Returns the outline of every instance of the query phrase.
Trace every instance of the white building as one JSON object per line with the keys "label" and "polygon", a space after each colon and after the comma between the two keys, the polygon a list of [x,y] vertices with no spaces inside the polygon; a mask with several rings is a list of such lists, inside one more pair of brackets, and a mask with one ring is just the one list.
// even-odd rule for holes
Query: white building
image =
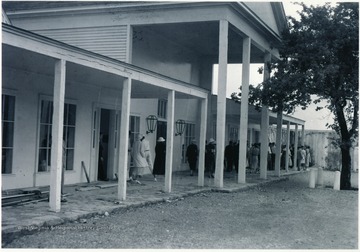
{"label": "white building", "polygon": [[[297,134],[298,125],[303,127],[304,121],[286,116],[278,117],[265,109],[260,113],[248,107],[246,91],[248,89],[251,63],[263,63],[279,57],[277,47],[281,40],[280,33],[287,25],[282,3],[277,2],[88,2],[3,1],[2,50],[2,106],[3,110],[2,189],[50,185],[50,208],[57,212],[60,208],[59,202],[63,135],[66,141],[66,159],[65,184],[86,182],[85,168],[91,181],[98,180],[98,153],[100,131],[106,136],[106,156],[107,178],[114,179],[116,173],[119,178],[118,199],[126,199],[126,173],[129,132],[131,141],[136,133],[147,133],[147,118],[150,114],[158,117],[156,132],[145,135],[152,145],[153,158],[156,139],[160,136],[166,138],[167,148],[165,186],[167,191],[171,192],[171,175],[173,171],[187,169],[183,162],[183,150],[194,137],[200,148],[198,184],[204,185],[204,155],[205,141],[211,137],[216,138],[217,148],[215,183],[219,188],[223,186],[223,159],[225,143],[232,139],[240,140],[239,184],[246,181],[246,141],[263,143],[262,154],[267,156],[268,128],[269,124],[287,125],[289,133],[291,125],[295,125]],[[228,63],[241,63],[242,86],[245,101],[240,105],[226,99],[227,67]],[[211,96],[212,73],[213,64],[219,64],[218,96]],[[183,135],[176,135],[175,124],[178,119],[186,121],[186,129]],[[262,163],[260,176],[266,179],[266,163]],[[264,78],[268,78],[270,73],[265,73]]]}

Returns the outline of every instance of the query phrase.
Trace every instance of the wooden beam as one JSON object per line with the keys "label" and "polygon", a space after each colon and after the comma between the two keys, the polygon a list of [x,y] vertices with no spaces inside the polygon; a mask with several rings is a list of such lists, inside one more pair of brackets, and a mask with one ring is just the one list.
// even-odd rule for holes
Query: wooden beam
{"label": "wooden beam", "polygon": [[129,163],[128,156],[129,134],[130,115],[131,93],[131,88],[132,80],[129,78],[124,81],[123,84],[122,97],[121,116],[120,133],[118,136],[119,147],[118,149],[119,153],[118,156],[119,160],[118,173],[118,200],[126,200],[127,180],[127,175],[128,161]]}
{"label": "wooden beam", "polygon": [[214,183],[216,187],[222,188],[223,186],[224,154],[225,144],[226,118],[226,97],[227,75],[228,53],[228,22],[225,20],[220,20],[219,29],[219,62],[218,85],[217,110],[216,137],[216,157],[215,174]]}
{"label": "wooden beam", "polygon": [[298,154],[298,124],[296,124],[295,127],[295,135],[294,150],[294,157],[293,159],[294,161],[293,167],[296,171],[298,168],[297,158]]}
{"label": "wooden beam", "polygon": [[285,165],[286,172],[290,171],[289,170],[289,157],[290,145],[289,147],[290,143],[290,122],[287,123],[287,127],[286,142],[287,142],[286,146],[286,150]]}
{"label": "wooden beam", "polygon": [[283,120],[282,115],[283,117],[282,111],[278,112],[277,123],[276,141],[276,145],[275,164],[275,176],[280,176],[280,168],[281,154],[282,136],[282,124]]}
{"label": "wooden beam", "polygon": [[174,134],[175,136],[174,127],[174,122],[175,100],[175,91],[170,91],[168,92],[167,113],[168,111],[167,120],[167,129],[166,150],[166,159],[165,180],[165,192],[170,193],[172,190],[172,172],[173,160],[173,156]]}
{"label": "wooden beam", "polygon": [[[267,106],[263,106],[261,112],[261,120],[260,141],[261,144],[260,149],[260,178],[263,179],[267,179],[267,168],[268,164],[269,146],[269,138],[268,134],[269,122],[269,110]],[[271,62],[271,55],[270,53],[266,53],[264,59],[264,71],[263,80],[265,81],[269,79],[270,77],[270,70],[267,65]]]}
{"label": "wooden beam", "polygon": [[240,123],[239,136],[240,140],[239,145],[239,160],[238,183],[246,183],[246,164],[247,142],[248,120],[248,101],[249,91],[250,69],[250,63],[251,41],[250,37],[243,39],[243,50],[242,73],[242,98],[240,112]]}
{"label": "wooden beam", "polygon": [[201,102],[201,113],[200,118],[201,116],[200,128],[199,149],[198,173],[198,185],[200,186],[204,186],[204,181],[205,161],[205,145],[206,141],[207,125],[207,117],[208,99],[202,99]]}
{"label": "wooden beam", "polygon": [[50,192],[49,199],[50,211],[59,212],[61,207],[61,175],[63,171],[63,129],[64,109],[65,89],[65,85],[66,63],[64,60],[57,60],[55,63],[54,84],[53,101],[53,110],[52,129],[52,133],[51,137],[52,141],[51,152],[51,160],[50,183]]}

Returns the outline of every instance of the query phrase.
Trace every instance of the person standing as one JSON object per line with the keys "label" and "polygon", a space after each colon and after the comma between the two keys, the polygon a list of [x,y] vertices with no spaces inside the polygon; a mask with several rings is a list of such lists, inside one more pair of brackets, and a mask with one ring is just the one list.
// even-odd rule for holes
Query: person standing
{"label": "person standing", "polygon": [[[145,158],[147,162],[149,170],[150,170],[151,174],[153,174],[153,167],[151,154],[150,149],[150,145],[148,140],[147,140],[144,135],[141,141],[142,142],[141,146],[143,149],[144,155],[145,153]],[[154,178],[155,180],[155,175]]]}
{"label": "person standing", "polygon": [[310,146],[306,146],[306,150],[304,151],[306,151],[305,166],[306,168],[310,167],[311,159]]}
{"label": "person standing", "polygon": [[227,172],[231,172],[233,170],[234,160],[234,146],[233,141],[229,141],[229,146],[228,144],[225,148],[225,152],[224,155],[226,163],[226,170]]}
{"label": "person standing", "polygon": [[166,147],[165,140],[163,137],[159,137],[157,141],[157,143],[155,147],[155,157],[153,173],[155,182],[156,180],[156,175],[165,175],[165,171],[166,153]]}
{"label": "person standing", "polygon": [[301,146],[300,151],[300,169],[305,170],[306,155],[305,146]]}
{"label": "person standing", "polygon": [[187,148],[186,153],[186,157],[189,164],[190,172],[190,176],[192,176],[194,175],[194,171],[196,171],[196,167],[198,156],[198,147],[196,144],[196,142],[194,138],[191,142],[191,143]]}
{"label": "person standing", "polygon": [[[233,148],[234,154],[234,164],[236,173],[238,173],[239,161],[239,141],[236,141],[234,144]],[[248,149],[247,151],[247,158],[248,156]]]}
{"label": "person standing", "polygon": [[256,143],[254,143],[250,151],[251,161],[251,170],[254,174],[256,172],[258,168],[259,158],[260,151],[258,147],[258,144]]}
{"label": "person standing", "polygon": [[106,174],[104,162],[104,148],[103,144],[104,138],[103,140],[104,136],[102,132],[100,133],[99,146],[98,163],[98,180],[106,180]]}
{"label": "person standing", "polygon": [[132,150],[133,163],[133,167],[131,173],[131,178],[130,180],[137,182],[135,183],[141,184],[141,183],[138,179],[143,173],[144,169],[148,167],[148,163],[146,159],[145,148],[145,147],[142,141],[145,137],[141,134],[138,134],[137,138],[134,142]]}
{"label": "person standing", "polygon": [[216,149],[216,143],[214,139],[210,137],[209,142],[206,146],[205,151],[205,163],[206,171],[209,172],[209,178],[214,178],[215,167]]}
{"label": "person standing", "polygon": [[275,166],[276,152],[276,146],[275,142],[273,142],[270,144],[271,158],[271,166],[272,170],[275,170]]}
{"label": "person standing", "polygon": [[127,173],[126,178],[127,176],[127,182],[130,178],[130,174],[131,160],[132,156],[131,155],[132,150],[131,139],[132,132],[130,131],[129,130],[128,145],[128,156],[127,169]]}

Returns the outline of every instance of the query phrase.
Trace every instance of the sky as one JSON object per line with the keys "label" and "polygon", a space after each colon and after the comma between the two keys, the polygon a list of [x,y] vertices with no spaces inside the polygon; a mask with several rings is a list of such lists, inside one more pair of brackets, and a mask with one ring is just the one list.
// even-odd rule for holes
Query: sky
{"label": "sky", "polygon": [[[292,116],[306,121],[305,124],[305,129],[312,130],[329,130],[326,126],[327,123],[333,123],[333,115],[329,110],[325,109],[318,111],[315,110],[317,106],[323,106],[327,103],[321,103],[316,105],[312,104],[305,110],[298,108]],[[227,88],[227,97],[230,97],[231,93],[239,91],[239,84],[241,81],[241,64],[234,64],[228,65]],[[286,16],[291,16],[296,18],[300,16],[295,12],[302,9],[298,5],[293,4],[293,1],[284,1],[283,4]],[[250,84],[254,84],[261,83],[264,75],[257,73],[258,68],[263,65],[252,64],[250,68]],[[314,0],[310,2],[302,1],[307,4],[317,5],[325,3],[324,1],[314,1]],[[213,81],[217,80],[217,66],[214,66],[214,72]]]}

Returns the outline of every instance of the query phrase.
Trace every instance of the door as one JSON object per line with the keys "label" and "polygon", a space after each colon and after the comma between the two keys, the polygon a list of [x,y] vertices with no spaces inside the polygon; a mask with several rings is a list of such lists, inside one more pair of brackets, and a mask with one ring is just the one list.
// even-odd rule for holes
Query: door
{"label": "door", "polygon": [[120,125],[119,118],[120,112],[117,110],[102,108],[98,107],[94,109],[92,137],[93,138],[92,149],[91,169],[93,172],[92,179],[95,180],[107,181],[115,178],[115,173],[117,173],[118,157],[119,129]]}
{"label": "door", "polygon": [[163,137],[166,141],[167,134],[166,136],[167,132],[167,122],[165,121],[158,121],[157,124],[157,140],[159,137]]}

